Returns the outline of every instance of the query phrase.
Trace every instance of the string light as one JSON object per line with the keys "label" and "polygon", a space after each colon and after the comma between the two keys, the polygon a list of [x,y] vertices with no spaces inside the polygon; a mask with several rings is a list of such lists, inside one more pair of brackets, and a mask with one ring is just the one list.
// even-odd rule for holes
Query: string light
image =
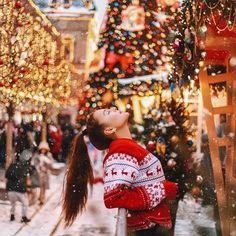
{"label": "string light", "polygon": [[65,103],[70,93],[70,74],[69,69],[55,63],[59,61],[58,54],[59,47],[58,34],[46,18],[39,10],[32,1],[10,1],[4,0],[3,5],[0,9],[0,67],[0,100],[7,105],[12,104],[15,106],[21,106],[30,100],[30,103],[42,110],[48,104],[56,105]]}

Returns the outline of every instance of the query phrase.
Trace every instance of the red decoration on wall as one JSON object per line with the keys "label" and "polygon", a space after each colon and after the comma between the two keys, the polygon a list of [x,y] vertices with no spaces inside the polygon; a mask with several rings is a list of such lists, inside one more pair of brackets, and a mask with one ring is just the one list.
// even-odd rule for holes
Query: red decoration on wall
{"label": "red decoration on wall", "polygon": [[206,59],[210,60],[208,59],[224,60],[229,56],[229,51],[223,50],[214,50],[206,49],[206,55],[205,59]]}
{"label": "red decoration on wall", "polygon": [[217,19],[216,20],[218,23],[217,28],[216,27],[212,19],[210,23],[208,26],[208,32],[212,32],[211,33],[217,36],[226,37],[231,37],[236,38],[236,26],[234,26],[234,29],[230,31],[231,30],[226,29],[222,31],[218,31],[217,29],[218,28],[220,29],[224,29],[227,24],[227,20],[221,20],[219,23]]}

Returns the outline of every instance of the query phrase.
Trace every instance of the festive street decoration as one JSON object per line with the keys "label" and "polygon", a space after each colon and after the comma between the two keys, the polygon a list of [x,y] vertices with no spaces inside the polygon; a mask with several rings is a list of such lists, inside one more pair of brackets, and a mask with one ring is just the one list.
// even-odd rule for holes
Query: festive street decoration
{"label": "festive street decoration", "polygon": [[60,61],[58,53],[59,46],[59,35],[57,31],[47,19],[31,1],[22,0],[18,1],[6,1],[2,1],[2,6],[0,10],[1,21],[0,52],[0,80],[1,84],[0,89],[1,94],[0,97],[1,102],[8,106],[11,104],[14,106],[22,106],[26,101],[30,101],[36,106],[45,109],[46,104],[51,104],[56,105],[65,100],[68,95],[70,89],[69,82],[69,73],[67,69],[59,66]]}
{"label": "festive street decoration", "polygon": [[231,0],[213,0],[215,1],[205,0],[196,1],[192,0],[184,0],[181,5],[181,9],[178,13],[179,22],[177,27],[175,39],[173,44],[174,52],[175,50],[174,57],[173,72],[170,78],[177,82],[181,86],[189,84],[191,80],[195,81],[196,86],[199,86],[199,80],[198,76],[200,71],[200,67],[203,66],[205,58],[207,54],[205,51],[205,44],[206,36],[208,31],[215,32],[217,36],[236,37],[236,2]]}
{"label": "festive street decoration", "polygon": [[168,100],[161,100],[159,106],[154,103],[148,113],[143,117],[143,123],[139,124],[135,123],[132,126],[132,132],[133,138],[137,140],[156,156],[158,157],[162,164],[166,179],[178,183],[180,191],[178,198],[175,202],[172,202],[173,207],[171,211],[173,224],[175,224],[176,211],[178,204],[178,200],[183,198],[183,197],[187,191],[196,199],[203,196],[202,185],[203,177],[198,174],[199,168],[199,164],[195,161],[193,153],[196,151],[195,134],[189,124],[189,115],[184,102],[175,100],[173,97]]}
{"label": "festive street decoration", "polygon": [[43,15],[35,4],[30,0],[14,0],[12,1],[4,0],[1,2],[0,13],[0,101],[6,108],[8,114],[7,137],[7,154],[6,167],[8,167],[12,161],[12,122],[14,111],[16,107],[21,108],[24,104],[29,103],[37,107],[39,112],[45,113],[48,105],[57,105],[65,103],[70,93],[70,73],[67,68],[60,65],[59,50],[60,45],[59,34],[48,19]]}
{"label": "festive street decoration", "polygon": [[[113,0],[108,3],[106,14],[106,21],[103,25],[97,46],[97,50],[90,65],[90,70],[89,83],[85,94],[91,94],[92,98],[86,97],[90,107],[102,107],[105,105],[102,99],[102,94],[109,90],[114,93],[114,98],[133,95],[145,96],[160,93],[161,86],[168,87],[168,74],[171,70],[171,57],[174,52],[171,48],[171,43],[174,38],[175,23],[175,19],[177,15],[178,8],[178,1],[172,6],[167,0],[167,4],[157,3],[156,1],[132,0],[125,1],[117,0]],[[95,90],[91,93],[88,91]]]}
{"label": "festive street decoration", "polygon": [[[134,138],[146,146],[147,149],[159,158],[163,165],[165,174],[167,179],[185,185],[186,189],[192,190],[190,189],[197,183],[196,166],[194,166],[194,162],[192,154],[195,150],[194,139],[195,138],[192,130],[188,123],[189,115],[184,103],[182,102],[178,102],[173,98],[168,101],[161,101],[160,106],[157,108],[153,107],[144,117],[142,124],[134,124],[132,132]],[[141,130],[140,126],[143,127]]]}

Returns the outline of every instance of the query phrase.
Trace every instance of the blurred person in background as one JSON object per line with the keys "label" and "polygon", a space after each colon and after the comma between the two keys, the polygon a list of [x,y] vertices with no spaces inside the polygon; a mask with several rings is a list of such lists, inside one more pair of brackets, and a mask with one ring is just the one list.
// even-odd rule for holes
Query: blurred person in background
{"label": "blurred person in background", "polygon": [[5,122],[1,120],[0,121],[0,167],[3,167],[4,168],[6,160],[6,135]]}
{"label": "blurred person in background", "polygon": [[45,203],[46,191],[46,189],[49,189],[49,173],[53,163],[53,158],[51,152],[50,154],[50,149],[48,143],[44,141],[43,141],[39,144],[38,151],[34,156],[32,162],[36,169],[39,175],[40,194],[39,195],[39,204],[42,205]]}
{"label": "blurred person in background", "polygon": [[14,221],[15,219],[15,213],[16,203],[17,201],[21,202],[22,206],[22,215],[21,222],[26,223],[27,223],[31,220],[27,218],[28,202],[27,190],[28,191],[30,191],[30,175],[31,175],[29,162],[32,155],[32,153],[28,150],[23,150],[20,155],[16,156],[16,161],[11,164],[7,170],[5,176],[7,180],[6,187],[7,193],[8,191],[8,196],[11,206],[10,213],[11,213],[10,217],[10,221]]}

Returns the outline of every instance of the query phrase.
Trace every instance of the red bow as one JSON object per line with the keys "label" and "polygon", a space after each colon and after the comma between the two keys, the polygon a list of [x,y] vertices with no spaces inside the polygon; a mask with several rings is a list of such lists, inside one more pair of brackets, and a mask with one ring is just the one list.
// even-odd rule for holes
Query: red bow
{"label": "red bow", "polygon": [[122,55],[118,55],[113,52],[109,52],[107,53],[106,62],[106,66],[110,69],[108,70],[113,70],[114,66],[116,63],[120,63],[121,69],[124,70],[128,69],[129,65],[130,64],[134,62],[134,57],[131,53],[127,53]]}

